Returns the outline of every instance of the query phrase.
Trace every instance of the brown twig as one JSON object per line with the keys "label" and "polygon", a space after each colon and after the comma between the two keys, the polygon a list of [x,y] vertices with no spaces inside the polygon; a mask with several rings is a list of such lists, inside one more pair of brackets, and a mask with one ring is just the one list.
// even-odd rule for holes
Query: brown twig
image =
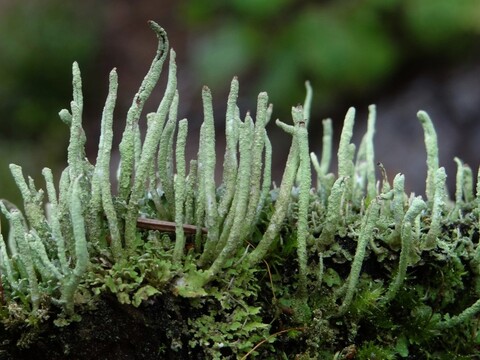
{"label": "brown twig", "polygon": [[[176,223],[168,221],[153,219],[139,218],[137,220],[137,228],[145,229],[150,230],[156,230],[166,232],[175,232],[176,227]],[[182,225],[185,234],[195,234],[197,231],[197,226],[193,225],[186,224]],[[206,234],[208,231],[207,229],[202,227],[200,229],[202,233]]]}

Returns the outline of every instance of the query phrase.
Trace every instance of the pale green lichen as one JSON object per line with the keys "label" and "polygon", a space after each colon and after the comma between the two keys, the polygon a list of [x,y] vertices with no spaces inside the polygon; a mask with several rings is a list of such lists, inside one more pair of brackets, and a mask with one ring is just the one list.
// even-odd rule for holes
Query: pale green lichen
{"label": "pale green lichen", "polygon": [[346,193],[349,198],[354,189],[355,179],[355,169],[354,165],[355,145],[351,143],[351,141],[353,134],[353,130],[355,115],[355,108],[350,108],[346,114],[341,134],[338,152],[337,154],[338,160],[338,177],[344,177],[346,184]]}
{"label": "pale green lichen", "polygon": [[[405,193],[405,177],[399,173],[390,185],[384,167],[378,163],[382,176],[377,183],[374,146],[376,108],[370,105],[367,130],[358,149],[352,142],[355,112],[351,107],[346,114],[338,151],[338,175],[329,172],[332,155],[332,121],[324,120],[320,162],[311,150],[308,129],[312,104],[312,88],[307,82],[305,105],[292,108],[292,124],[278,120],[276,124],[291,137],[291,145],[280,186],[272,186],[272,147],[266,129],[273,111],[265,92],[258,94],[256,115],[241,115],[237,103],[239,92],[238,79],[232,79],[225,117],[226,145],[220,184],[215,181],[217,161],[212,95],[206,86],[202,92],[204,115],[197,158],[186,164],[187,120],[177,120],[180,95],[177,89],[175,53],[170,51],[167,87],[157,111],[147,115],[147,130],[143,139],[139,124],[143,107],[157,82],[169,51],[165,31],[154,23],[150,24],[159,39],[157,54],[129,110],[119,150],[121,159],[117,189],[112,189],[110,177],[114,113],[118,83],[116,71],[111,71],[108,94],[103,112],[98,153],[94,167],[85,157],[85,136],[82,126],[83,98],[79,65],[73,64],[73,99],[70,110],[61,110],[60,117],[69,127],[68,167],[62,172],[57,190],[51,170],[43,169],[48,204],[44,206],[43,191],[14,164],[10,168],[24,201],[25,219],[19,210],[2,200],[0,208],[11,224],[7,240],[0,234],[0,263],[4,305],[21,304],[27,317],[17,316],[4,306],[5,322],[11,321],[8,316],[40,318],[51,302],[61,306],[66,317],[75,317],[78,295],[95,297],[106,291],[115,293],[120,302],[137,306],[150,297],[171,294],[189,297],[197,309],[208,307],[210,312],[188,320],[194,332],[190,346],[199,346],[203,340],[228,339],[239,335],[242,340],[228,342],[236,355],[248,353],[241,341],[253,348],[273,322],[286,318],[291,326],[301,325],[309,348],[323,351],[332,359],[348,341],[365,341],[364,349],[374,346],[357,331],[360,322],[378,330],[391,332],[379,346],[390,346],[396,354],[408,354],[408,344],[427,344],[442,331],[455,327],[478,331],[472,319],[480,310],[478,288],[480,250],[478,244],[480,170],[474,192],[472,170],[457,159],[455,202],[447,198],[445,169],[439,166],[437,138],[431,120],[425,112],[417,113],[424,130],[427,160],[426,200]],[[138,218],[170,221],[155,230],[163,231],[170,226],[175,235],[170,237],[138,226]],[[419,328],[428,327],[423,339],[389,311],[398,311],[405,303],[405,316]],[[205,331],[216,317],[222,317],[220,336]],[[316,187],[312,186],[312,164],[316,175]]]}
{"label": "pale green lichen", "polygon": [[345,191],[345,177],[339,177],[332,186],[329,198],[328,199],[328,204],[326,212],[326,216],[324,224],[318,243],[321,246],[327,246],[333,243],[334,239],[335,233],[343,217],[342,214],[342,199],[344,195]]}
{"label": "pale green lichen", "polygon": [[64,305],[66,311],[69,315],[73,314],[74,308],[74,298],[75,292],[84,276],[89,262],[89,256],[87,246],[87,240],[85,232],[85,226],[81,201],[81,193],[80,182],[81,178],[80,177],[74,180],[70,203],[70,213],[73,232],[75,239],[75,247],[74,251],[75,257],[75,266],[68,274],[64,274],[65,277],[62,280],[62,294],[61,301]]}
{"label": "pale green lichen", "polygon": [[330,165],[331,160],[332,142],[332,123],[331,119],[323,120],[323,132],[322,145],[323,143],[322,151],[322,155],[321,160],[319,166],[319,174],[326,176],[328,172]]}
{"label": "pale green lichen", "polygon": [[[278,235],[281,229],[281,225],[286,215],[288,204],[290,200],[292,187],[293,187],[297,172],[299,163],[299,154],[298,143],[294,140],[290,149],[280,187],[278,191],[278,196],[276,202],[274,211],[271,216],[269,224],[263,235],[262,239],[254,250],[249,255],[248,260],[252,265],[257,263],[263,259],[267,253],[272,243]],[[276,124],[287,132],[293,133],[293,127],[285,124],[277,120]]]}
{"label": "pale green lichen", "polygon": [[94,175],[99,177],[102,205],[108,224],[110,234],[112,254],[116,259],[120,259],[122,254],[122,238],[119,227],[118,220],[112,196],[112,192],[110,180],[110,163],[113,135],[113,114],[116,101],[118,84],[118,77],[116,71],[112,70],[110,74],[109,83],[109,90],[102,116],[102,128],[97,159]]}
{"label": "pale green lichen", "polygon": [[178,130],[178,134],[176,146],[176,165],[177,173],[174,180],[175,208],[175,216],[176,230],[175,228],[176,239],[174,253],[174,261],[181,261],[183,257],[185,242],[185,235],[183,230],[184,218],[184,206],[186,194],[185,183],[186,174],[185,155],[185,150],[188,128],[188,123],[186,119],[184,119],[179,122]]}
{"label": "pale green lichen", "polygon": [[39,310],[40,302],[40,297],[39,286],[37,276],[35,271],[32,252],[27,239],[27,232],[22,214],[17,210],[13,210],[9,212],[2,210],[9,220],[11,225],[11,232],[12,242],[14,242],[18,257],[15,258],[17,265],[22,267],[18,269],[19,275],[27,279],[28,285],[27,293],[30,299],[32,310],[34,313]]}
{"label": "pale green lichen", "polygon": [[205,250],[202,255],[201,263],[207,263],[211,262],[216,243],[219,237],[220,225],[218,222],[218,211],[216,195],[215,176],[216,155],[215,152],[215,130],[213,114],[212,96],[210,90],[204,86],[202,93],[204,112],[204,121],[201,127],[200,134],[200,141],[198,159],[198,170],[200,175],[200,179],[203,190],[206,214],[205,215],[205,222],[209,230],[208,236],[205,245]]}
{"label": "pale green lichen", "polygon": [[374,148],[374,144],[373,140],[375,131],[376,111],[375,105],[370,105],[369,108],[368,125],[367,123],[368,128],[367,132],[365,136],[366,148],[366,166],[367,188],[367,200],[369,201],[375,198],[377,192],[376,187],[375,164]]}
{"label": "pale green lichen", "polygon": [[366,247],[372,236],[374,236],[373,231],[379,216],[380,202],[377,200],[371,202],[362,221],[358,242],[351,268],[346,285],[346,293],[342,303],[339,309],[338,315],[343,315],[348,309],[352,301],[357,285],[366,251]]}
{"label": "pale green lichen", "polygon": [[435,174],[439,167],[438,146],[437,136],[432,122],[430,118],[427,113],[423,111],[419,111],[417,114],[424,131],[424,137],[427,154],[427,169],[426,190],[426,194],[427,200],[432,201],[434,197],[435,187]]}
{"label": "pale green lichen", "polygon": [[121,168],[119,174],[119,195],[126,201],[131,188],[131,176],[134,170],[135,139],[135,135],[138,122],[145,103],[149,97],[158,80],[164,63],[168,54],[168,39],[165,30],[151,20],[148,25],[155,31],[159,41],[157,52],[149,70],[133,100],[132,104],[128,112],[125,129],[122,136],[122,140],[120,144],[119,149],[122,160]]}
{"label": "pale green lichen", "polygon": [[[173,157],[173,136],[177,122],[177,111],[179,99],[178,91],[175,90],[176,86],[175,73],[175,64],[171,60],[170,69],[169,81],[164,99],[171,99],[170,107],[168,110],[166,105],[160,107],[163,111],[156,113],[152,116],[151,132],[152,136],[152,145],[145,143],[143,144],[145,150],[147,145],[153,149],[149,157],[153,158],[156,147],[158,145],[158,163],[157,167],[159,181],[166,200],[167,209],[157,208],[158,214],[167,213],[171,217],[174,211],[171,205],[175,203],[173,172],[171,170],[171,164]],[[165,123],[167,113],[168,111],[168,119]],[[153,160],[151,166],[154,169]],[[158,138],[161,141],[157,144]]]}
{"label": "pale green lichen", "polygon": [[65,241],[64,237],[62,233],[58,209],[58,204],[56,192],[54,184],[53,176],[52,171],[48,168],[44,168],[42,172],[45,179],[50,209],[49,210],[50,215],[49,217],[49,221],[51,228],[52,236],[56,244],[57,248],[57,254],[60,265],[61,271],[66,274],[68,266],[66,251]]}
{"label": "pale green lichen", "polygon": [[446,188],[445,180],[446,182],[446,176],[445,169],[442,167],[436,171],[435,178],[435,187],[434,196],[431,214],[431,219],[430,228],[427,235],[423,249],[428,250],[432,249],[435,247],[439,237],[441,236],[441,229],[443,217],[446,207],[445,199],[447,198],[445,187]]}
{"label": "pale green lichen", "polygon": [[267,164],[262,162],[262,154],[265,148],[266,133],[265,128],[268,121],[268,96],[264,91],[258,95],[256,117],[252,142],[249,176],[249,185],[248,206],[246,211],[244,232],[249,233],[252,231],[252,225],[256,217],[262,190],[261,182],[262,180],[262,169],[265,173],[270,171],[266,169]]}
{"label": "pale green lichen", "polygon": [[[262,186],[258,203],[255,215],[255,223],[257,223],[263,209],[266,200],[270,191],[272,179],[272,146],[270,141],[265,131],[264,136],[265,145],[264,160],[264,168],[263,173]],[[269,120],[271,116],[267,114]],[[271,106],[268,108],[271,110]]]}
{"label": "pale green lichen", "polygon": [[292,116],[296,129],[296,134],[299,150],[299,158],[300,160],[298,173],[299,185],[298,213],[297,234],[297,252],[299,267],[299,290],[300,296],[304,298],[306,303],[307,293],[307,278],[308,266],[307,241],[310,236],[308,226],[308,214],[310,198],[311,180],[311,170],[309,152],[308,132],[306,126],[306,121],[301,107],[297,107],[292,110]]}
{"label": "pale green lichen", "polygon": [[223,219],[227,213],[235,192],[238,162],[237,155],[237,146],[239,139],[238,127],[239,123],[236,118],[236,109],[239,90],[239,85],[238,80],[235,76],[231,83],[227,104],[225,127],[226,146],[223,165],[224,193],[218,207],[218,215]]}
{"label": "pale green lichen", "polygon": [[392,300],[402,285],[405,279],[407,267],[413,261],[410,261],[410,254],[412,250],[413,238],[412,227],[415,220],[426,207],[425,202],[419,197],[415,197],[406,213],[402,222],[401,237],[401,250],[399,263],[395,278],[390,285],[384,299],[385,303]]}
{"label": "pale green lichen", "polygon": [[[125,221],[125,231],[124,240],[128,251],[133,250],[136,228],[136,219],[138,216],[139,203],[145,194],[145,186],[151,164],[159,144],[159,138],[167,131],[167,138],[170,139],[168,132],[173,130],[171,126],[164,125],[169,111],[174,104],[174,99],[176,91],[176,75],[175,54],[172,49],[170,56],[170,60],[169,73],[166,91],[151,125],[147,130],[144,141],[142,145],[141,152],[138,162],[135,166],[132,188],[128,196],[127,211]],[[124,159],[122,156],[122,170],[124,165]],[[170,123],[176,122],[175,119],[169,120]],[[158,78],[159,74],[155,73],[154,78]],[[170,205],[174,201],[171,196]],[[127,127],[128,125],[128,114],[127,116]],[[122,192],[121,186],[119,191]],[[163,146],[168,147],[168,144]]]}
{"label": "pale green lichen", "polygon": [[405,212],[405,200],[406,202],[404,189],[405,175],[397,174],[394,179],[393,184],[393,198],[392,203],[393,211],[393,215],[395,223],[395,231],[400,235],[402,222]]}
{"label": "pale green lichen", "polygon": [[206,272],[206,281],[210,281],[225,265],[226,261],[230,259],[235,251],[241,246],[246,236],[248,236],[244,229],[245,221],[249,198],[249,192],[250,174],[252,163],[252,154],[253,144],[252,139],[254,132],[254,126],[252,118],[247,114],[245,121],[241,126],[240,140],[239,145],[240,158],[238,172],[237,187],[232,204],[231,210],[231,225],[226,228],[224,240],[221,243],[221,248],[216,258]]}
{"label": "pale green lichen", "polygon": [[438,324],[438,329],[443,330],[457,326],[460,324],[465,322],[470,319],[477,314],[480,310],[480,298],[475,303],[457,315],[449,317],[443,321]]}
{"label": "pale green lichen", "polygon": [[[96,162],[92,176],[91,183],[91,198],[89,206],[90,210],[89,215],[89,222],[92,223],[90,236],[93,238],[100,238],[103,220],[103,211],[108,221],[112,246],[112,251],[116,259],[119,259],[121,255],[121,236],[118,227],[118,223],[112,199],[112,194],[109,176],[104,176],[104,174],[110,174],[110,161],[113,136],[113,114],[117,96],[118,78],[115,69],[110,72],[108,94],[103,111],[101,123],[101,135],[99,141],[99,147]],[[48,194],[53,193],[53,190]]]}

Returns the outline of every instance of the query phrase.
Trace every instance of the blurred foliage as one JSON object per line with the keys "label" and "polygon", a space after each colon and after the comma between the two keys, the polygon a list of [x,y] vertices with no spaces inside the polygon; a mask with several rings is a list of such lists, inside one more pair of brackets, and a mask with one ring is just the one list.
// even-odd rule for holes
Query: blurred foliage
{"label": "blurred foliage", "polygon": [[[0,69],[0,184],[3,196],[15,201],[19,196],[8,169],[8,163],[16,162],[25,164],[27,171],[33,174],[40,174],[40,170],[36,164],[41,157],[41,163],[55,167],[55,163],[64,162],[65,141],[68,128],[61,125],[57,115],[59,110],[67,105],[71,96],[71,65],[74,60],[78,61],[85,70],[92,64],[97,50],[100,14],[87,7],[88,1],[83,4],[65,2],[58,0],[46,1],[8,1],[0,3],[0,32],[1,36]],[[88,17],[88,26],[85,26]]]}
{"label": "blurred foliage", "polygon": [[[224,83],[234,74],[250,76],[250,85],[254,91],[267,90],[272,97],[272,103],[290,105],[286,100],[303,97],[303,83],[307,78],[311,81],[323,105],[329,107],[332,102],[348,95],[359,97],[378,88],[401,71],[420,63],[438,64],[445,61],[462,62],[469,54],[480,33],[480,3],[476,0],[380,0],[346,1],[238,0],[226,2],[219,0],[209,1],[191,0],[183,4],[189,26],[195,31],[205,34],[203,40],[199,42],[192,57],[203,82],[213,86]],[[220,67],[217,60],[222,59]]]}
{"label": "blurred foliage", "polygon": [[31,2],[21,5],[17,3],[9,7],[1,16],[0,31],[4,38],[0,60],[0,94],[2,101],[0,111],[10,120],[0,122],[1,136],[18,136],[35,139],[51,124],[58,125],[55,112],[64,106],[70,95],[71,79],[71,63],[75,60],[87,67],[97,46],[95,22],[90,27],[85,27],[85,19],[76,6],[60,5],[61,1]]}

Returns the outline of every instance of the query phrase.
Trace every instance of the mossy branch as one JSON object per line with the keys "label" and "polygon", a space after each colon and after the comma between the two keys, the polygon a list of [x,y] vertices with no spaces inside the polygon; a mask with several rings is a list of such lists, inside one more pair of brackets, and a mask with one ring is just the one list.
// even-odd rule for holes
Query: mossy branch
{"label": "mossy branch", "polygon": [[[146,115],[147,129],[143,143],[139,122],[146,101],[157,82],[168,53],[168,42],[164,30],[152,21],[151,26],[159,39],[157,54],[129,110],[120,147],[121,164],[118,174],[118,196],[113,195],[110,179],[114,113],[118,84],[115,68],[110,74],[108,94],[103,112],[98,154],[94,168],[85,158],[85,136],[81,122],[83,110],[82,84],[78,63],[73,65],[73,99],[69,110],[62,110],[59,117],[70,127],[70,142],[67,151],[68,167],[62,172],[57,192],[51,170],[43,169],[49,203],[44,207],[42,190],[37,189],[32,178],[25,178],[19,165],[11,165],[10,169],[24,200],[26,218],[13,206],[0,201],[0,209],[10,222],[10,232],[6,242],[0,234],[0,266],[7,302],[19,302],[35,318],[50,302],[62,305],[67,316],[75,315],[75,294],[87,276],[97,276],[98,263],[110,264],[107,271],[126,270],[134,261],[136,282],[151,281],[139,269],[149,260],[162,269],[145,288],[150,293],[132,302],[138,306],[143,298],[172,290],[175,295],[197,297],[213,294],[226,271],[234,282],[248,272],[250,284],[262,261],[272,260],[272,270],[294,259],[284,277],[294,282],[280,291],[274,288],[274,277],[267,264],[275,305],[283,301],[291,303],[295,321],[312,322],[312,334],[326,326],[338,326],[329,320],[350,313],[338,321],[344,329],[366,315],[368,306],[378,306],[387,312],[396,301],[413,295],[405,288],[408,268],[423,264],[425,258],[442,268],[442,281],[454,283],[443,301],[448,307],[458,296],[460,304],[473,304],[456,315],[439,320],[446,305],[436,302],[440,309],[431,315],[437,331],[468,323],[480,309],[480,303],[471,292],[465,292],[465,269],[473,269],[469,281],[478,282],[480,253],[477,240],[480,203],[480,174],[474,195],[472,170],[457,158],[457,184],[454,204],[450,205],[445,184],[445,168],[439,167],[437,138],[431,120],[425,112],[417,113],[425,133],[427,156],[426,200],[405,193],[405,177],[398,173],[391,186],[381,163],[382,184],[376,182],[374,139],[376,111],[374,106],[369,107],[367,131],[356,154],[352,143],[355,109],[350,108],[346,114],[338,151],[338,177],[329,172],[332,155],[332,121],[323,120],[323,141],[321,161],[310,151],[308,126],[312,104],[312,88],[308,82],[304,105],[292,108],[293,125],[276,120],[277,125],[291,136],[291,145],[280,186],[272,188],[272,146],[266,130],[273,110],[264,91],[258,95],[255,121],[248,112],[242,122],[237,104],[239,87],[237,78],[232,79],[225,117],[226,145],[220,186],[215,181],[217,161],[212,94],[206,86],[202,92],[204,114],[197,159],[192,159],[187,174],[186,155],[188,121],[177,119],[180,95],[177,89],[175,51],[170,51],[167,88],[157,111]],[[362,266],[373,263],[387,269],[389,282],[362,271]],[[424,292],[411,302],[428,309],[435,295]],[[312,189],[312,165],[317,175],[316,189]],[[345,273],[336,269],[349,263],[352,267]],[[158,235],[165,230],[174,233],[175,238]],[[392,258],[398,260],[397,271],[391,271]],[[336,312],[317,314],[336,308],[339,297],[342,301]],[[186,232],[195,236],[191,245]],[[129,291],[122,289],[124,295],[131,301]],[[258,290],[251,290],[252,298],[258,295]]]}

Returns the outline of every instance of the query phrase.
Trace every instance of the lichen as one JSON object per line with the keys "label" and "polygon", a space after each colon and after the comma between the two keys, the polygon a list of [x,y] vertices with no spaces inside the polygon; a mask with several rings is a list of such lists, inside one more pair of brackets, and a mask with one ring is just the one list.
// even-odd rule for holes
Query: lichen
{"label": "lichen", "polygon": [[[70,142],[67,152],[68,164],[56,188],[51,170],[43,169],[48,203],[44,207],[44,191],[36,187],[31,177],[26,180],[19,165],[9,167],[23,197],[25,216],[7,201],[0,201],[0,210],[11,223],[7,239],[0,235],[1,302],[0,319],[6,329],[25,329],[17,343],[33,346],[42,325],[52,318],[59,327],[79,319],[112,294],[118,303],[141,309],[145,304],[177,303],[164,309],[174,325],[165,327],[163,351],[194,354],[192,358],[263,358],[296,356],[300,358],[353,359],[408,357],[431,358],[454,355],[469,356],[479,352],[480,268],[479,226],[480,220],[480,174],[474,191],[472,170],[458,159],[455,198],[447,198],[445,169],[439,166],[437,137],[431,120],[423,110],[417,114],[424,130],[427,159],[426,198],[405,193],[403,174],[396,175],[391,185],[381,164],[382,177],[377,178],[374,159],[375,107],[370,106],[367,131],[357,151],[352,141],[356,109],[349,108],[341,134],[338,155],[338,175],[330,172],[332,157],[332,122],[324,119],[321,161],[309,151],[312,90],[308,82],[305,104],[292,109],[292,124],[277,119],[276,124],[292,138],[280,186],[271,186],[272,147],[266,129],[273,111],[265,92],[258,95],[256,113],[242,116],[237,104],[239,86],[237,78],[232,80],[225,118],[226,145],[221,183],[215,183],[217,160],[212,95],[206,86],[202,92],[204,115],[197,158],[186,164],[185,148],[188,137],[188,121],[176,119],[182,96],[177,90],[175,52],[169,49],[165,31],[153,22],[149,23],[159,39],[158,51],[127,115],[119,150],[121,159],[116,189],[111,189],[110,176],[114,112],[118,83],[115,69],[110,74],[110,83],[102,120],[98,154],[94,165],[85,158],[85,135],[82,127],[83,97],[79,64],[73,66],[73,99],[69,110],[62,110],[59,117],[70,127]],[[139,125],[144,104],[155,87],[169,52],[168,84],[157,111],[146,115],[147,129],[142,138]],[[141,229],[139,218],[150,221],[149,229]],[[316,176],[312,185],[312,165]]]}

